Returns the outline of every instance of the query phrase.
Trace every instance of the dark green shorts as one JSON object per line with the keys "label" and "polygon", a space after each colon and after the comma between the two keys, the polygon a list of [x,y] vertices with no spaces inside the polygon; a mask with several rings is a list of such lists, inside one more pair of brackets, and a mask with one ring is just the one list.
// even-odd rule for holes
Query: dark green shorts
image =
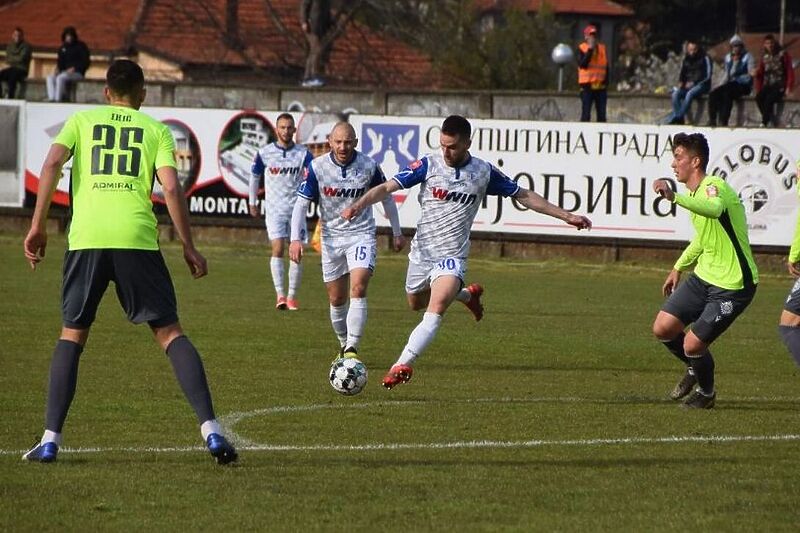
{"label": "dark green shorts", "polygon": [[742,313],[752,300],[756,291],[756,285],[737,290],[723,289],[705,282],[699,278],[695,274],[691,274],[686,280],[679,285],[662,306],[662,310],[676,317],[685,325],[692,324],[692,332],[702,341],[708,344],[712,342],[728,329],[735,319]]}
{"label": "dark green shorts", "polygon": [[119,249],[87,249],[66,252],[64,259],[62,293],[62,319],[65,327],[76,329],[87,329],[94,322],[98,306],[110,282],[114,282],[118,299],[129,320],[136,324],[145,322],[154,327],[163,327],[178,321],[176,298],[171,278],[160,251]]}
{"label": "dark green shorts", "polygon": [[784,305],[784,309],[788,311],[797,315],[800,315],[800,278],[794,282],[792,287]]}

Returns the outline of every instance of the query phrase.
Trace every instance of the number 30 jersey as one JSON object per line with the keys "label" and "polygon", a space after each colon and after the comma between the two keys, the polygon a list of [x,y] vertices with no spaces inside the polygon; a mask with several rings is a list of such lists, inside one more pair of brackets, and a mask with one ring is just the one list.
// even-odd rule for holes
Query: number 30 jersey
{"label": "number 30 jersey", "polygon": [[75,113],[69,118],[54,142],[64,146],[72,153],[73,160],[70,184],[70,200],[72,219],[68,236],[69,250],[101,248],[158,250],[157,221],[154,214],[151,196],[156,169],[164,167],[176,167],[173,137],[167,126],[142,112],[124,106],[103,106],[94,109]]}
{"label": "number 30 jersey", "polygon": [[422,213],[417,225],[417,230],[412,240],[409,257],[416,262],[435,261],[448,257],[467,258],[470,245],[469,238],[472,225],[478,210],[486,195],[514,196],[520,187],[491,164],[469,154],[467,161],[457,168],[448,166],[440,153],[434,153],[412,163],[393,178],[404,190],[420,184],[418,197]]}

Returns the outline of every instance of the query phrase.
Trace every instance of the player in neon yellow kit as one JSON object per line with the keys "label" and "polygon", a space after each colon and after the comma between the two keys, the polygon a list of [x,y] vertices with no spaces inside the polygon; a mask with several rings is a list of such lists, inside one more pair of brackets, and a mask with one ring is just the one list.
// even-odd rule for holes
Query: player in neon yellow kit
{"label": "player in neon yellow kit", "polygon": [[185,260],[193,276],[199,279],[207,274],[206,259],[195,249],[192,239],[188,212],[176,171],[173,137],[166,126],[138,110],[145,97],[143,70],[131,60],[116,60],[107,70],[105,95],[109,105],[76,113],[68,120],[50,148],[41,172],[36,205],[30,229],[24,243],[24,252],[33,269],[44,258],[47,242],[46,221],[53,194],[64,163],[73,158],[70,189],[72,219],[68,235],[68,250],[64,259],[62,297],[63,326],[51,362],[44,435],[22,458],[29,461],[51,462],[56,460],[63,425],[76,389],[78,364],[99,304],[110,281],[114,282],[118,298],[130,321],[137,324],[147,322],[159,344],[167,353],[178,381],[198,418],[202,435],[212,456],[222,465],[235,461],[238,454],[225,437],[215,418],[211,397],[200,355],[183,332],[178,320],[176,298],[170,275],[159,249],[157,225],[151,200],[153,181],[156,176],[163,188],[168,211],[183,245]]}
{"label": "player in neon yellow kit", "polygon": [[[782,339],[797,364],[800,366],[800,278],[800,243],[800,217],[799,215],[793,240],[788,257],[787,265],[789,272],[796,280],[787,298],[780,318],[779,331]],[[800,159],[797,163],[797,175],[800,179]]]}
{"label": "player in neon yellow kit", "polygon": [[[662,288],[664,295],[668,297],[653,323],[653,332],[669,351],[687,366],[686,373],[670,394],[671,399],[678,400],[687,396],[684,407],[711,409],[715,404],[714,375],[714,361],[708,346],[726,330],[751,302],[756,292],[758,274],[749,243],[745,210],[736,192],[721,178],[706,174],[709,152],[707,141],[702,134],[680,134],[673,136],[673,168],[677,180],[688,188],[689,193],[675,193],[667,180],[656,180],[653,185],[655,192],[689,211],[696,234],[673,267]],[[681,274],[696,263],[694,271],[683,284],[678,285]],[[692,330],[684,332],[689,324]]]}

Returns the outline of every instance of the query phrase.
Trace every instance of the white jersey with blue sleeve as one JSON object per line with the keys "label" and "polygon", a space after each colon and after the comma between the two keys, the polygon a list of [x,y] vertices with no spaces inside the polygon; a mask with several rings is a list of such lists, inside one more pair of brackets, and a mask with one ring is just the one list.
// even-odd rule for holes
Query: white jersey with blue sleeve
{"label": "white jersey with blue sleeve", "polygon": [[321,232],[323,240],[327,238],[345,237],[360,234],[375,234],[376,225],[371,207],[364,210],[348,222],[340,216],[341,212],[366,193],[366,191],[385,182],[385,177],[378,164],[370,157],[356,151],[348,164],[341,164],[336,161],[332,152],[317,157],[308,165],[305,178],[298,188],[297,194],[301,197],[318,202],[322,227]]}
{"label": "white jersey with blue sleeve", "polygon": [[514,196],[520,187],[490,163],[473,156],[468,156],[467,162],[456,168],[447,165],[442,155],[438,153],[428,155],[412,163],[393,178],[404,190],[420,183],[418,198],[422,213],[417,225],[417,231],[411,243],[410,258],[415,261],[437,261],[447,257],[467,258],[469,251],[469,238],[472,225],[478,210],[486,195]]}
{"label": "white jersey with blue sleeve", "polygon": [[296,197],[296,191],[304,176],[304,169],[312,159],[311,154],[304,145],[293,144],[291,147],[285,148],[276,143],[271,143],[258,150],[251,169],[251,177],[249,201],[250,205],[256,205],[259,178],[264,175],[264,191],[265,213],[267,218],[290,218],[292,213]]}

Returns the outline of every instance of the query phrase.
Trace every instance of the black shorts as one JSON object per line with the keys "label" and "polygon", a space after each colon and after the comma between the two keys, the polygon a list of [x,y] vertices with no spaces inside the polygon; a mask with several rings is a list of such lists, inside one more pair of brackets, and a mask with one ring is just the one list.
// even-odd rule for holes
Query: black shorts
{"label": "black shorts", "polygon": [[784,309],[796,315],[800,315],[800,278],[794,282],[794,283],[786,300],[784,307]]}
{"label": "black shorts", "polygon": [[756,291],[756,285],[737,290],[723,289],[703,281],[693,273],[677,287],[660,309],[676,317],[685,325],[692,324],[692,332],[702,341],[709,344],[718,338],[746,308],[752,300]]}
{"label": "black shorts", "polygon": [[118,299],[129,320],[136,324],[146,322],[153,327],[163,327],[178,321],[176,298],[171,278],[160,251],[120,249],[87,249],[66,252],[64,260],[62,294],[62,316],[64,326],[73,329],[88,329],[94,322],[98,306],[110,281],[114,282]]}

